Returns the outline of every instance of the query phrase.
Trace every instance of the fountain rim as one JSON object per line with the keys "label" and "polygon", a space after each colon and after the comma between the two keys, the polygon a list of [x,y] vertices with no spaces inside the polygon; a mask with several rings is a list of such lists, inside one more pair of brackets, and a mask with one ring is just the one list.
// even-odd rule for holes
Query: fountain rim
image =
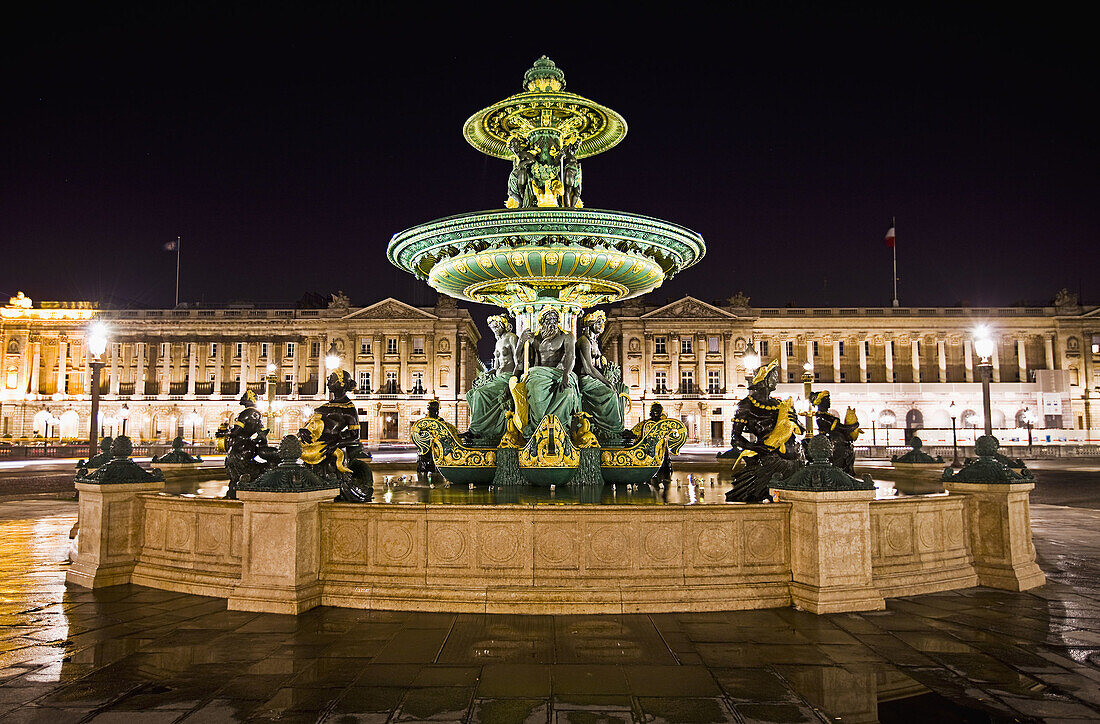
{"label": "fountain rim", "polygon": [[[610,242],[607,246],[623,241],[657,247],[678,257],[676,273],[697,263],[705,256],[706,246],[701,234],[684,226],[644,214],[606,209],[549,207],[522,209],[492,209],[462,213],[439,218],[407,228],[394,234],[387,247],[387,257],[393,266],[415,275],[418,262],[423,255],[445,246],[496,238],[501,239],[518,236],[537,237],[555,236],[570,237],[607,236]],[[556,228],[571,223],[577,225],[577,230]],[[603,222],[608,225],[606,229],[590,228]],[[487,234],[482,232],[501,228],[505,225],[505,230]],[[537,245],[537,239],[533,238],[524,245]],[[530,225],[529,229],[515,228]],[[628,231],[633,224],[635,232]]]}

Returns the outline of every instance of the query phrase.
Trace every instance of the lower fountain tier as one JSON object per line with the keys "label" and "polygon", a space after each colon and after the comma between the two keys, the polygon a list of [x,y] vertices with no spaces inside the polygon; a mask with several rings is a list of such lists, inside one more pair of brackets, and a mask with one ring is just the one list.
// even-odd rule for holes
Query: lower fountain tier
{"label": "lower fountain tier", "polygon": [[389,243],[388,258],[396,266],[423,279],[441,293],[464,300],[510,307],[542,297],[573,301],[583,308],[648,293],[678,272],[698,262],[705,255],[705,245],[699,233],[659,219],[624,212],[590,209],[535,208],[481,211],[443,218],[396,233]]}

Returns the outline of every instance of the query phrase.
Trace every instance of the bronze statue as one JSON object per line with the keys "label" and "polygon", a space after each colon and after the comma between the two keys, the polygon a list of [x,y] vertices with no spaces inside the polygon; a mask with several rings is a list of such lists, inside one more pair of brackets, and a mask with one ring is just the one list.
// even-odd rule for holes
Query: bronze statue
{"label": "bronze statue", "polygon": [[507,394],[509,380],[516,372],[519,356],[517,336],[512,331],[508,318],[503,315],[495,315],[488,318],[488,323],[496,338],[492,368],[484,376],[467,394],[471,420],[469,429],[460,437],[465,445],[497,445],[505,429],[505,413],[499,401]]}
{"label": "bronze statue", "polygon": [[581,398],[581,410],[590,416],[598,438],[603,442],[621,444],[623,438],[625,409],[624,400],[629,404],[629,392],[620,379],[610,380],[604,373],[604,369],[609,369],[599,347],[599,338],[605,330],[606,314],[598,310],[584,316],[581,326],[581,332],[576,345],[576,366]]}
{"label": "bronze statue", "polygon": [[573,334],[560,328],[560,316],[556,309],[548,308],[539,316],[537,332],[533,333],[530,329],[524,331],[519,340],[519,348],[526,351],[530,341],[532,357],[535,364],[523,376],[522,404],[517,398],[517,412],[524,424],[521,433],[528,440],[545,415],[554,414],[566,430],[572,425],[573,414],[581,407],[577,377],[574,372],[576,340]]}
{"label": "bronze statue", "polygon": [[818,431],[829,436],[832,443],[831,464],[849,474],[854,475],[855,450],[853,443],[857,438],[861,430],[855,417],[854,410],[850,409],[845,421],[841,421],[838,416],[830,413],[831,399],[828,391],[821,391],[811,395],[811,401],[816,408],[815,417]]}
{"label": "bronze statue", "polygon": [[225,466],[229,479],[229,485],[225,498],[235,500],[238,484],[244,476],[251,480],[278,464],[278,450],[268,444],[262,416],[257,407],[256,397],[253,391],[247,390],[239,401],[244,408],[237,416],[226,437],[226,447]]}
{"label": "bronze statue", "polygon": [[297,435],[302,442],[302,458],[320,478],[338,482],[340,491],[336,501],[355,502],[369,502],[373,495],[373,475],[368,463],[372,457],[362,447],[357,409],[347,394],[356,388],[350,373],[345,370],[335,370],[327,377],[327,388],[331,394],[331,400],[318,407]]}
{"label": "bronze statue", "polygon": [[[436,466],[429,449],[427,452],[418,454],[417,467],[417,472],[418,476],[425,476],[430,474],[434,477],[443,478]],[[431,419],[438,420],[449,428],[454,429],[452,425],[443,420],[440,416],[440,403],[436,398],[428,402],[427,411],[427,417]]]}
{"label": "bronze statue", "polygon": [[[761,502],[769,498],[769,486],[774,475],[787,478],[804,465],[802,446],[795,441],[794,435],[804,433],[790,399],[783,401],[770,396],[778,384],[778,361],[774,360],[756,371],[749,383],[750,393],[739,402],[733,422],[733,440],[742,451],[733,466],[732,489],[725,494],[728,502]],[[751,441],[745,434],[752,435]]]}
{"label": "bronze statue", "polygon": [[506,204],[507,208],[529,208],[535,206],[535,193],[530,183],[531,177],[531,169],[537,159],[521,139],[514,137],[507,144],[513,155],[513,167],[508,180],[508,198]]}
{"label": "bronze statue", "polygon": [[567,208],[584,208],[581,198],[582,176],[581,165],[577,157],[581,141],[577,139],[562,149],[562,170],[564,191],[562,201],[563,206]]}
{"label": "bronze statue", "polygon": [[82,459],[78,461],[77,466],[78,470],[82,468],[95,469],[110,461],[112,457],[110,452],[112,443],[112,438],[109,436],[102,438],[99,443],[99,453],[93,456],[86,461]]}

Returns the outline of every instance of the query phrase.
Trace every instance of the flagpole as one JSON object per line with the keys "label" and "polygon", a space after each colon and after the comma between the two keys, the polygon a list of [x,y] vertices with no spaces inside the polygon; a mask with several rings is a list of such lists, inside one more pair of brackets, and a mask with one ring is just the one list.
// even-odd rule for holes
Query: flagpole
{"label": "flagpole", "polygon": [[[180,261],[180,255],[181,237],[177,236],[176,248],[177,254],[176,276],[175,297],[175,307],[178,307],[179,303],[179,283]],[[897,305],[895,299],[895,307]],[[895,291],[895,298],[896,296],[896,289]],[[895,276],[896,274],[896,268],[895,270]],[[896,267],[896,260],[895,265]]]}
{"label": "flagpole", "polygon": [[[896,241],[891,246],[893,254],[893,307],[899,307],[899,303],[897,291],[897,274],[896,251]],[[892,223],[891,228],[896,232],[896,222],[895,217],[892,217]]]}

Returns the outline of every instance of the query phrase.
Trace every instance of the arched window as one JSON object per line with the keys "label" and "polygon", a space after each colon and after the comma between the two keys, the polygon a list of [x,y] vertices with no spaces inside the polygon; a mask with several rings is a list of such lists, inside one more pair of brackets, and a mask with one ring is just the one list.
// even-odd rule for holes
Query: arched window
{"label": "arched window", "polygon": [[959,416],[960,423],[963,428],[969,428],[977,427],[980,421],[980,415],[975,410],[967,409]]}
{"label": "arched window", "polygon": [[906,427],[909,429],[919,429],[924,427],[924,418],[922,412],[917,409],[910,409],[906,414]]}

